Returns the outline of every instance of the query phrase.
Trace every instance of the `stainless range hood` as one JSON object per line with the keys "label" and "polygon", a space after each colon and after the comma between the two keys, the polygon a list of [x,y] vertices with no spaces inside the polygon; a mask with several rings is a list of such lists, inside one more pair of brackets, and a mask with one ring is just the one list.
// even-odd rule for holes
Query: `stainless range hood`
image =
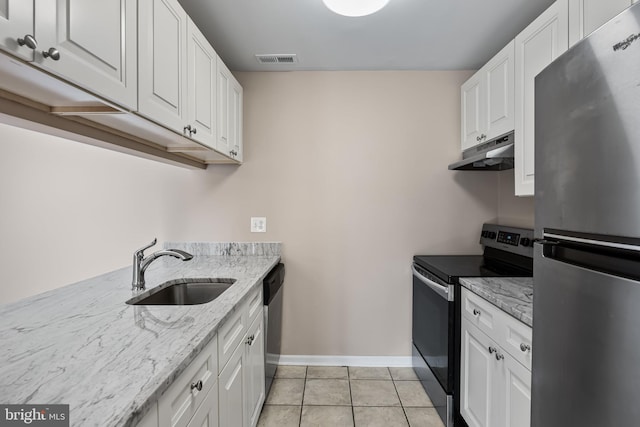
{"label": "stainless range hood", "polygon": [[469,148],[463,152],[463,159],[448,166],[449,170],[497,171],[511,169],[514,167],[514,133],[509,134],[483,144]]}

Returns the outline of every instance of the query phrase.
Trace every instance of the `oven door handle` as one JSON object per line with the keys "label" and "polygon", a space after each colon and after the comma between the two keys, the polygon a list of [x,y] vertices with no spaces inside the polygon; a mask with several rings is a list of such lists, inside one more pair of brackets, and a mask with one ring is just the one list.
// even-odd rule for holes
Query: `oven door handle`
{"label": "oven door handle", "polygon": [[417,271],[414,265],[412,265],[412,269],[413,275],[443,298],[448,301],[453,301],[454,297],[453,292],[450,292],[450,286],[443,286],[425,277]]}

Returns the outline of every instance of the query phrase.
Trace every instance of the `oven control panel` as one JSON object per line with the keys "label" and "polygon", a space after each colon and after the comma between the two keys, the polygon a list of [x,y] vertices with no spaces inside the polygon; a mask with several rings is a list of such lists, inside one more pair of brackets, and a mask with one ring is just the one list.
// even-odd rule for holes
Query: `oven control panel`
{"label": "oven control panel", "polygon": [[499,231],[497,237],[497,242],[511,245],[516,246],[520,245],[519,244],[520,238],[520,234],[516,233],[503,231]]}
{"label": "oven control panel", "polygon": [[480,243],[485,246],[493,247],[499,249],[532,257],[533,255],[533,230],[521,228],[511,227],[493,224],[484,224],[481,234]]}

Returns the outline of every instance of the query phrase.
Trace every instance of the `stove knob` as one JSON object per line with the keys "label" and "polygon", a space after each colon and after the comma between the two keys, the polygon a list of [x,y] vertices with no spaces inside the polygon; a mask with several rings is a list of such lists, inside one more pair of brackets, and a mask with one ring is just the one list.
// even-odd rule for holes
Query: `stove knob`
{"label": "stove knob", "polygon": [[488,231],[485,230],[484,232],[483,230],[481,234],[482,238],[487,238],[488,236]]}
{"label": "stove knob", "polygon": [[491,231],[492,232],[488,232],[488,238],[493,239],[497,238],[496,237],[496,233]]}
{"label": "stove knob", "polygon": [[526,247],[530,246],[531,241],[530,239],[525,237],[525,238],[520,239],[520,243],[521,245]]}

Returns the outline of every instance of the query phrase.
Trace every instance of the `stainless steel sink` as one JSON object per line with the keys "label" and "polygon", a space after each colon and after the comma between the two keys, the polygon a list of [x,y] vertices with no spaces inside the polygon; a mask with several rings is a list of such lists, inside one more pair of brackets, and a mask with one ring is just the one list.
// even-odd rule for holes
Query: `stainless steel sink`
{"label": "stainless steel sink", "polygon": [[126,301],[127,304],[134,305],[194,305],[207,303],[217,298],[235,282],[235,279],[219,278],[211,279],[181,279],[167,282]]}

